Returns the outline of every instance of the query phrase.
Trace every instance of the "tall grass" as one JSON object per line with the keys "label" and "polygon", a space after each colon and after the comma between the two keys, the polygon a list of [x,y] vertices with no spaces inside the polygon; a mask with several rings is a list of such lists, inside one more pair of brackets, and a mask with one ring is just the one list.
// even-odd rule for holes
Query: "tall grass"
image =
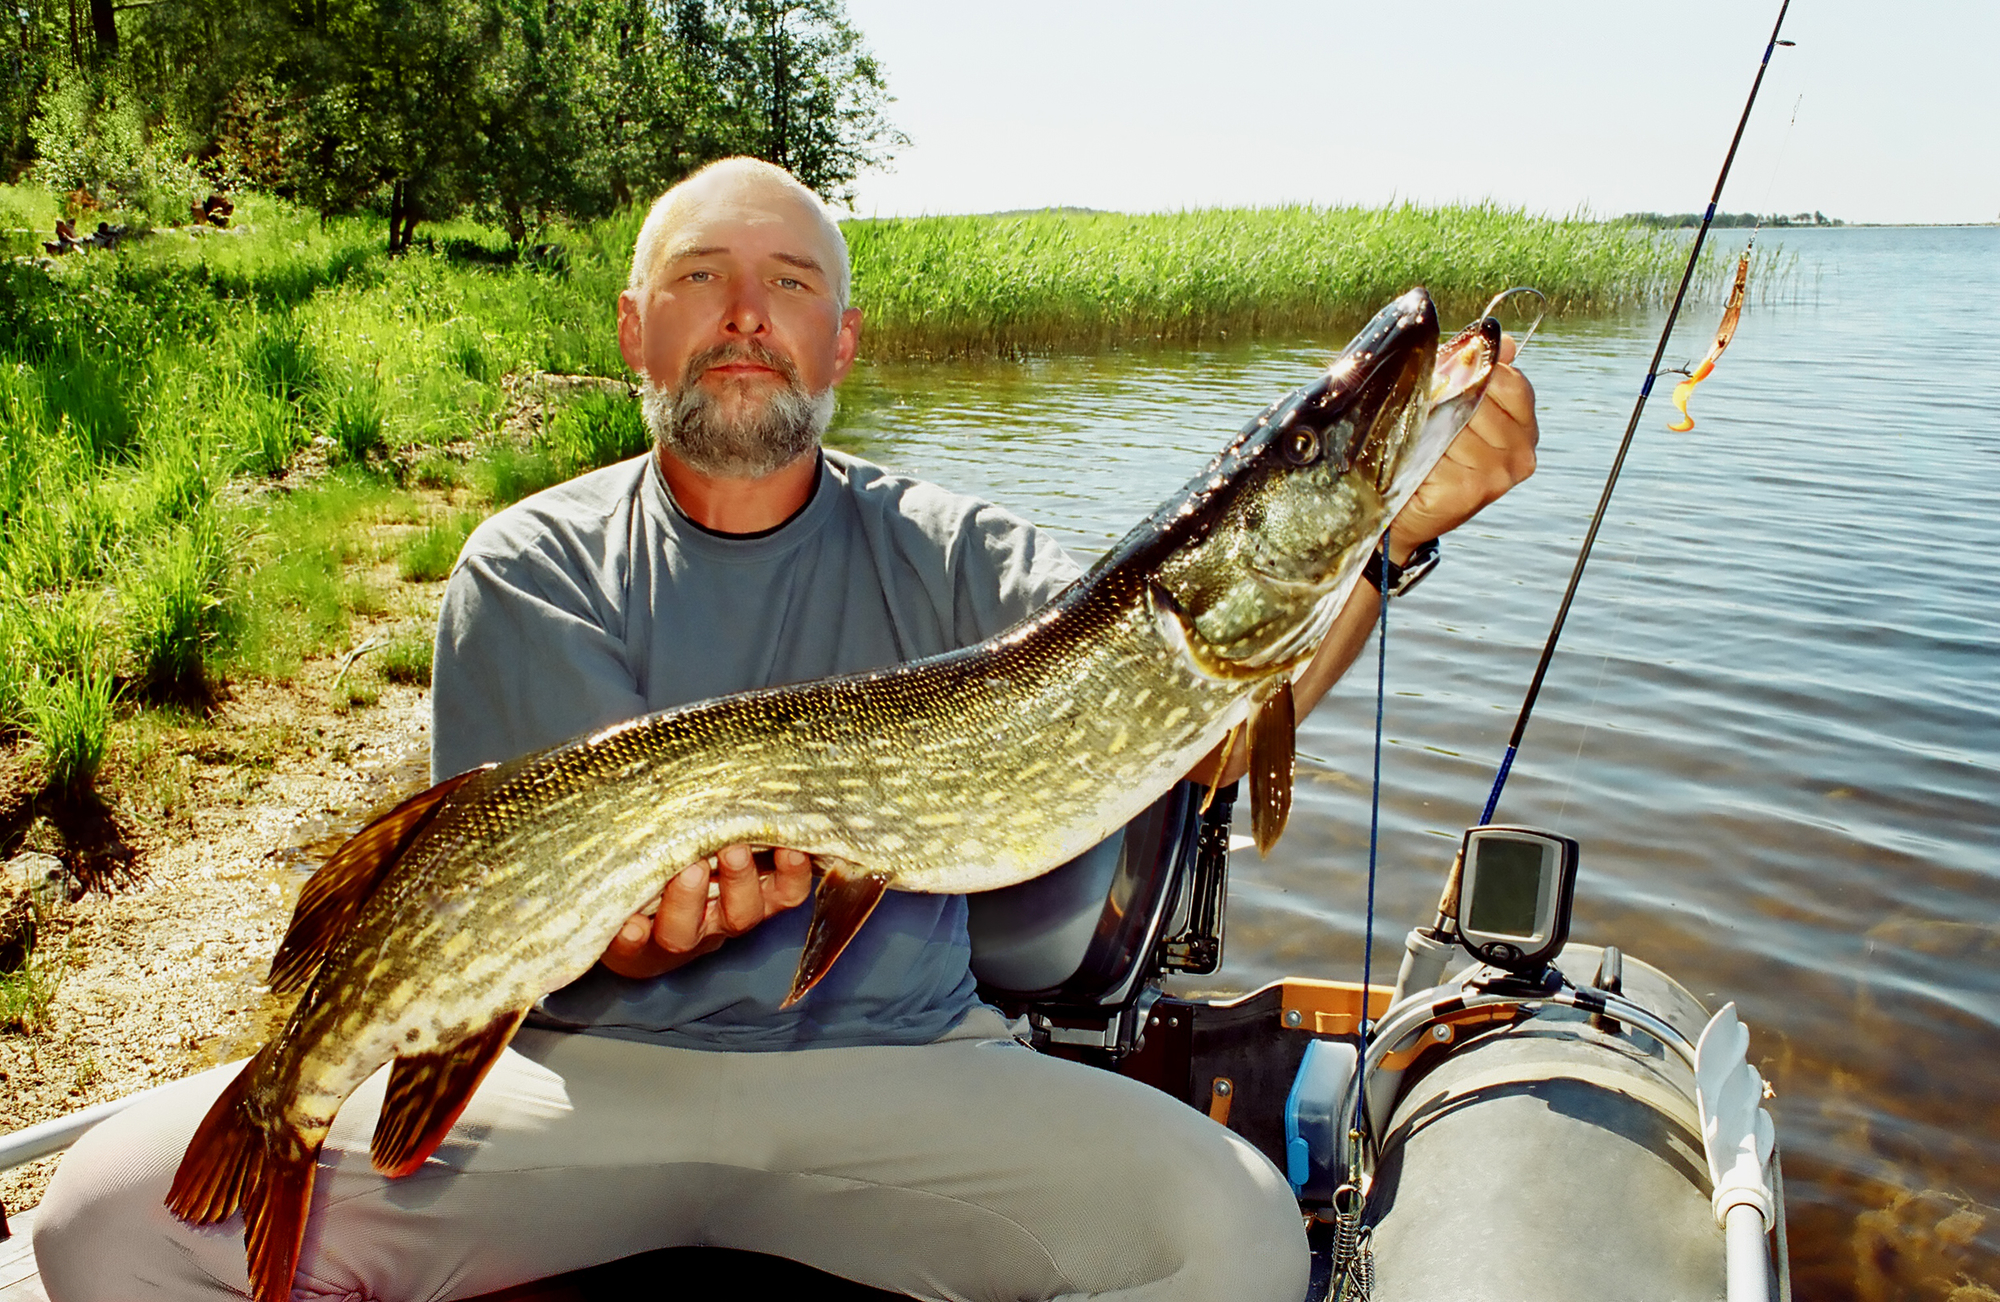
{"label": "tall grass", "polygon": [[1362,318],[1413,285],[1425,284],[1452,315],[1467,315],[1503,287],[1533,284],[1559,312],[1650,302],[1670,288],[1685,247],[1674,238],[1620,223],[1545,217],[1487,204],[1449,207],[1224,209],[1151,215],[1066,213],[869,220],[844,225],[854,265],[854,298],[866,313],[865,346],[877,356],[1068,349],[1143,339],[1183,341],[1325,327]]}

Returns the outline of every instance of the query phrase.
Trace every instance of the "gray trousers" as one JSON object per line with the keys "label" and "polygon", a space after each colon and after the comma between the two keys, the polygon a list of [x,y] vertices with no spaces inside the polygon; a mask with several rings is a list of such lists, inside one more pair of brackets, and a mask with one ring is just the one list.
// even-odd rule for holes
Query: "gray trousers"
{"label": "gray trousers", "polygon": [[[932,1299],[1118,1298],[1296,1302],[1306,1290],[1308,1255],[1300,1218],[1286,1183],[1260,1152],[1190,1108],[1132,1080],[1034,1053],[1010,1039],[998,1014],[982,1009],[932,1045],[769,1052],[711,1052],[522,1030],[435,1156],[417,1173],[392,1183],[372,1171],[366,1153],[387,1077],[380,1071],[347,1101],[322,1152],[294,1297],[399,1302],[468,1297],[667,1245],[710,1244],[777,1254],[880,1288]],[[177,1222],[161,1203],[191,1132],[240,1063],[191,1077],[98,1126],[67,1155],[36,1215],[34,1251],[52,1302],[241,1298],[247,1289],[241,1217],[200,1229]]]}

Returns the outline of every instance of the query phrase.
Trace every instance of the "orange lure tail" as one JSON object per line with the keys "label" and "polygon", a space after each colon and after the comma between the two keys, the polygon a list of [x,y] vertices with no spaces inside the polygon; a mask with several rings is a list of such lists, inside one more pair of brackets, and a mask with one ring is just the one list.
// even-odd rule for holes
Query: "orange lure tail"
{"label": "orange lure tail", "polygon": [[1712,373],[1714,365],[1731,341],[1739,323],[1749,267],[1749,251],[1747,247],[1737,266],[1734,280],[1714,342],[1706,356],[1683,381],[1677,383],[1670,398],[1680,413],[1680,420],[1668,424],[1667,428],[1675,433],[1693,430],[1695,422],[1687,412],[1687,402],[1695,387]]}

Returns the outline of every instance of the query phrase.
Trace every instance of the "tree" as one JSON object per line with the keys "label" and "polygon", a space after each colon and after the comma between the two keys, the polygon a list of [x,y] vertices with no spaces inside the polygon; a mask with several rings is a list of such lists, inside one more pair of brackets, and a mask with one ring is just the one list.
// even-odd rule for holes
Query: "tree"
{"label": "tree", "polygon": [[847,197],[860,170],[887,162],[905,138],[887,123],[884,74],[835,0],[237,0],[218,6],[211,0],[13,0],[0,29],[0,150],[23,164],[37,151],[30,123],[82,123],[61,144],[66,157],[95,158],[98,108],[50,115],[43,100],[89,76],[94,105],[114,105],[141,124],[145,156],[185,179],[191,155],[220,183],[237,177],[333,212],[386,207],[391,252],[407,249],[417,223],[471,209],[502,223],[516,242],[551,217],[590,219],[656,192],[713,159],[745,152],[782,164],[827,198]]}
{"label": "tree", "polygon": [[791,170],[803,183],[828,198],[852,200],[852,181],[866,168],[886,164],[909,139],[889,124],[883,112],[890,101],[882,68],[847,21],[840,0],[685,0],[679,6],[682,28],[701,52],[716,60],[711,70],[735,152],[751,153]]}

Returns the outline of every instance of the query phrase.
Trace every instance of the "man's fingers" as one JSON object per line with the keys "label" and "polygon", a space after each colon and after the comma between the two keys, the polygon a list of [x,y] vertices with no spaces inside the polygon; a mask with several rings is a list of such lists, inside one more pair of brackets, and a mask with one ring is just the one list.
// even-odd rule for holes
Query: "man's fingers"
{"label": "man's fingers", "polygon": [[760,879],[767,915],[799,905],[808,897],[812,888],[811,858],[801,851],[780,847],[773,852],[774,871]]}
{"label": "man's fingers", "polygon": [[759,874],[752,851],[748,846],[738,844],[725,847],[718,855],[718,930],[728,935],[738,935],[760,923],[766,915]]}
{"label": "man's fingers", "polygon": [[1497,447],[1510,448],[1523,443],[1531,452],[1538,439],[1538,428],[1534,418],[1534,390],[1524,374],[1509,365],[1494,368],[1481,403],[1467,426],[1484,441]]}
{"label": "man's fingers", "polygon": [[708,909],[709,884],[711,877],[710,860],[702,860],[684,869],[669,880],[662,894],[659,909],[653,920],[653,940],[661,949],[677,954],[691,951],[703,938],[703,921]]}

